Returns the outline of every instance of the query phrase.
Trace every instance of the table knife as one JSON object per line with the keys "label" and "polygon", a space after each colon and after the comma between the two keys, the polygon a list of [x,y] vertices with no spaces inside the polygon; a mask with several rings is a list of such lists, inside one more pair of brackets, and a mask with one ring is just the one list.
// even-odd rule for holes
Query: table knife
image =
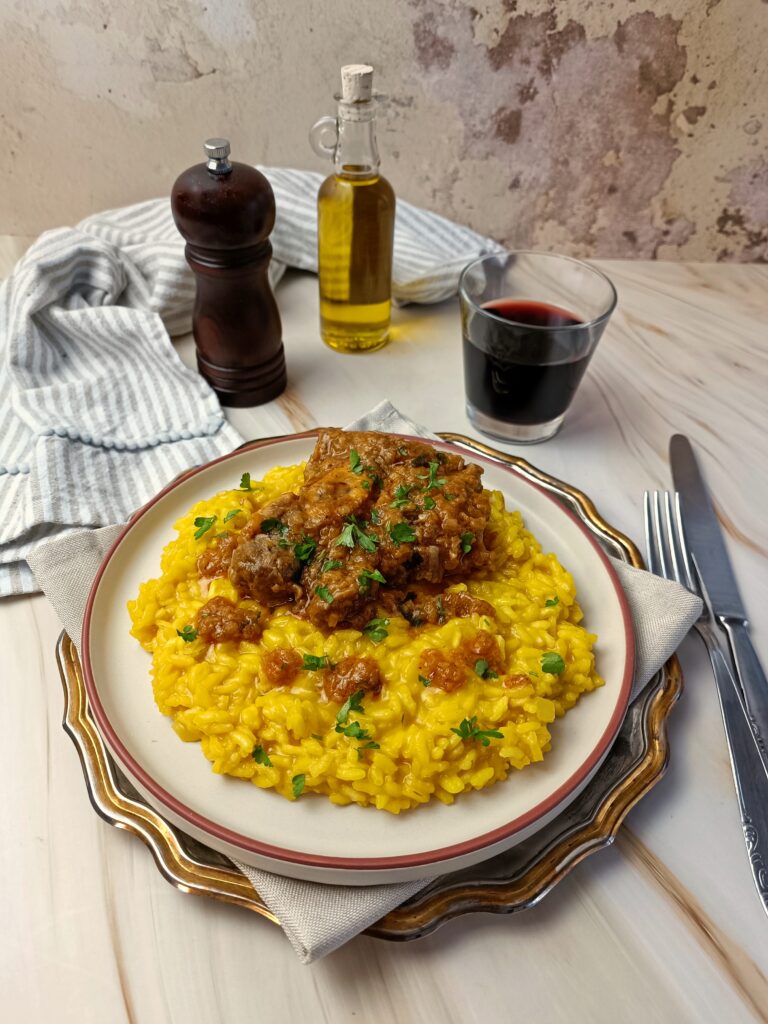
{"label": "table knife", "polygon": [[737,681],[742,690],[756,740],[765,753],[768,740],[768,682],[749,635],[749,622],[725,545],[722,531],[696,460],[691,444],[685,436],[677,434],[670,440],[670,461],[675,489],[680,493],[681,513],[688,547],[693,555],[707,591],[715,619],[727,635]]}

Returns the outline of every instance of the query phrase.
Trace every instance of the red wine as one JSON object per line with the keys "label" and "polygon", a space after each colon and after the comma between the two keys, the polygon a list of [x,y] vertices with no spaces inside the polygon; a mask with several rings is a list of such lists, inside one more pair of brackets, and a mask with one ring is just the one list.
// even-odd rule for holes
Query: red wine
{"label": "red wine", "polygon": [[565,309],[541,302],[503,298],[484,304],[481,308],[494,316],[473,312],[464,317],[463,345],[466,391],[469,402],[479,411],[502,421],[527,425],[546,423],[564,414],[570,404],[585,371],[594,347],[590,329],[572,330],[585,322]]}

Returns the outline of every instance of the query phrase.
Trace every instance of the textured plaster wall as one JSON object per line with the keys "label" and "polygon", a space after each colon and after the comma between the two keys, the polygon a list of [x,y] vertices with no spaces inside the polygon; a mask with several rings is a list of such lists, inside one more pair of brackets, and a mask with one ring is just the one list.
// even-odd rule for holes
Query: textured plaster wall
{"label": "textured plaster wall", "polygon": [[200,157],[200,144],[207,135],[226,134],[240,160],[323,169],[306,144],[307,129],[319,115],[331,112],[340,64],[368,60],[378,69],[378,86],[392,97],[379,131],[384,170],[401,196],[463,221],[511,245],[552,248],[578,255],[768,261],[768,4],[763,0],[186,0],[73,0],[4,0],[0,6],[0,233],[30,234],[104,208],[168,193],[177,172]]}

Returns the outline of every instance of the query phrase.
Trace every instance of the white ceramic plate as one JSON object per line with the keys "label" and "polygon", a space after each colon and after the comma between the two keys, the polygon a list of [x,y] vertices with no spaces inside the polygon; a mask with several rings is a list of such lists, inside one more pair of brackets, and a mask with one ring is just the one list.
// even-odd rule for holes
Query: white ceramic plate
{"label": "white ceramic plate", "polygon": [[464,795],[449,807],[437,801],[397,816],[357,806],[337,807],[322,797],[292,801],[232,778],[213,774],[197,743],[182,743],[154,703],[149,675],[150,659],[131,636],[126,602],[135,597],[142,580],[158,575],[161,550],[175,534],[173,523],[197,501],[236,485],[245,470],[256,480],[273,466],[293,464],[309,457],[315,436],[299,435],[263,442],[196,469],[169,486],[139,512],[107,554],[91,590],[83,627],[83,661],[90,708],[109,748],[143,796],[165,816],[194,837],[233,858],[291,877],[341,884],[368,884],[429,877],[483,860],[521,841],[554,817],[583,789],[606,755],[624,717],[630,694],[635,643],[626,599],[608,559],[586,529],[550,497],[511,469],[462,452],[463,458],[484,465],[484,486],[503,491],[509,508],[520,508],[526,523],[547,550],[553,550],[572,573],[588,627],[599,634],[597,666],[607,685],[590,694],[553,727],[553,750],[540,762],[487,789]]}

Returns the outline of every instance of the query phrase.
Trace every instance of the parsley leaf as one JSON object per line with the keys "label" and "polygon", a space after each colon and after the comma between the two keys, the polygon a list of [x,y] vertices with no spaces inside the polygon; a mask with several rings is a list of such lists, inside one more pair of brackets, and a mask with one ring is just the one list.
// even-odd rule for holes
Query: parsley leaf
{"label": "parsley leaf", "polygon": [[356,449],[351,449],[349,457],[350,459],[350,467],[353,473],[358,474],[362,474],[363,468],[359,454]]}
{"label": "parsley leaf", "polygon": [[373,508],[370,513],[370,520],[373,525],[381,525],[381,515],[378,509]]}
{"label": "parsley leaf", "polygon": [[233,509],[228,511],[224,517],[223,522],[226,523],[239,514],[244,511],[241,509]]}
{"label": "parsley leaf", "polygon": [[477,727],[477,717],[473,715],[471,719],[463,719],[458,728],[450,729],[463,740],[475,740],[479,742],[484,746],[489,746],[491,738],[496,738],[503,739],[503,734],[499,731],[494,729],[482,730]]}
{"label": "parsley leaf", "polygon": [[431,685],[431,679],[422,675],[417,676],[424,687]]}
{"label": "parsley leaf", "polygon": [[309,671],[317,671],[329,667],[328,655],[318,656],[304,653],[303,658],[303,662],[302,669]]}
{"label": "parsley leaf", "polygon": [[407,522],[401,522],[389,526],[389,530],[390,536],[394,542],[399,544],[406,543],[413,543],[416,539],[416,535],[412,527]]}
{"label": "parsley leaf", "polygon": [[292,790],[294,798],[298,798],[304,790],[305,780],[305,774],[301,773],[293,776],[292,781]]}
{"label": "parsley leaf", "polygon": [[197,517],[194,521],[194,526],[198,528],[194,534],[194,539],[199,539],[208,531],[212,528],[217,519],[216,515],[209,517]]}
{"label": "parsley leaf", "polygon": [[251,476],[249,472],[246,472],[242,474],[240,482],[240,489],[245,491],[249,491],[253,490],[251,482]]}
{"label": "parsley leaf", "polygon": [[363,627],[363,633],[375,644],[381,643],[388,635],[387,627],[391,621],[387,618],[373,618]]}
{"label": "parsley leaf", "polygon": [[324,573],[341,567],[343,563],[339,560],[326,560],[323,564],[321,568],[321,572]]}
{"label": "parsley leaf", "polygon": [[424,497],[423,506],[425,510],[431,510],[435,508],[436,504],[435,500],[431,496]]}
{"label": "parsley leaf", "polygon": [[267,518],[262,521],[261,526],[261,532],[269,534],[275,532],[284,535],[288,530],[288,526],[280,520],[276,518]]}
{"label": "parsley leaf", "polygon": [[475,662],[474,669],[475,673],[482,679],[494,679],[498,678],[498,673],[490,669],[489,664],[486,659],[479,659]]}
{"label": "parsley leaf", "polygon": [[355,538],[355,525],[351,523],[347,523],[343,528],[341,534],[336,539],[334,543],[338,546],[340,545],[350,548],[354,548]]}
{"label": "parsley leaf", "polygon": [[408,453],[408,449],[403,446],[399,446],[397,450],[399,454],[403,457],[407,457]]}
{"label": "parsley leaf", "polygon": [[315,587],[315,592],[326,604],[330,605],[334,600],[334,596],[327,587],[323,586]]}
{"label": "parsley leaf", "polygon": [[294,553],[297,559],[301,562],[308,562],[313,556],[317,547],[317,542],[308,536],[304,536],[301,542],[294,546]]}
{"label": "parsley leaf", "polygon": [[365,570],[356,578],[361,592],[365,592],[369,589],[371,581],[375,581],[381,583],[386,583],[386,579],[379,570]]}
{"label": "parsley leaf", "polygon": [[186,644],[194,641],[197,638],[198,634],[192,625],[186,625],[180,630],[176,630],[178,636],[182,638]]}
{"label": "parsley leaf", "polygon": [[361,702],[365,691],[359,690],[349,697],[347,701],[342,706],[336,717],[337,723],[342,724],[347,722],[350,712],[362,712],[363,708]]}
{"label": "parsley leaf", "polygon": [[364,480],[361,484],[362,489],[369,492],[371,484],[369,480]]}
{"label": "parsley leaf", "polygon": [[558,675],[564,672],[565,668],[565,662],[559,653],[555,652],[547,652],[541,656],[541,668],[546,673]]}
{"label": "parsley leaf", "polygon": [[559,599],[560,598],[556,597],[552,599],[548,599],[545,603],[545,607],[556,607],[559,603]]}
{"label": "parsley leaf", "polygon": [[429,471],[427,475],[420,475],[420,478],[427,481],[423,488],[427,491],[445,486],[446,478],[438,478],[437,476],[440,466],[439,462],[429,462],[428,469]]}
{"label": "parsley leaf", "polygon": [[340,723],[335,726],[335,731],[350,738],[362,740],[366,740],[370,738],[367,730],[363,728],[359,722],[355,720],[346,725]]}
{"label": "parsley leaf", "polygon": [[357,527],[357,542],[361,549],[367,552],[374,552],[378,543],[379,543],[378,539],[370,536],[364,533]]}
{"label": "parsley leaf", "polygon": [[470,532],[465,532],[460,537],[461,547],[463,553],[470,553],[475,537],[474,533]]}
{"label": "parsley leaf", "polygon": [[442,595],[437,598],[436,606],[438,613],[438,622],[441,624],[445,622],[446,616]]}
{"label": "parsley leaf", "polygon": [[395,500],[390,503],[390,507],[398,509],[409,503],[410,499],[408,494],[413,490],[415,485],[408,485],[400,484],[395,491]]}
{"label": "parsley leaf", "polygon": [[272,762],[261,745],[256,745],[253,750],[252,755],[257,764],[261,764],[268,767],[272,767]]}
{"label": "parsley leaf", "polygon": [[322,736],[318,734],[312,733],[311,736],[314,739],[322,742],[323,738]]}

